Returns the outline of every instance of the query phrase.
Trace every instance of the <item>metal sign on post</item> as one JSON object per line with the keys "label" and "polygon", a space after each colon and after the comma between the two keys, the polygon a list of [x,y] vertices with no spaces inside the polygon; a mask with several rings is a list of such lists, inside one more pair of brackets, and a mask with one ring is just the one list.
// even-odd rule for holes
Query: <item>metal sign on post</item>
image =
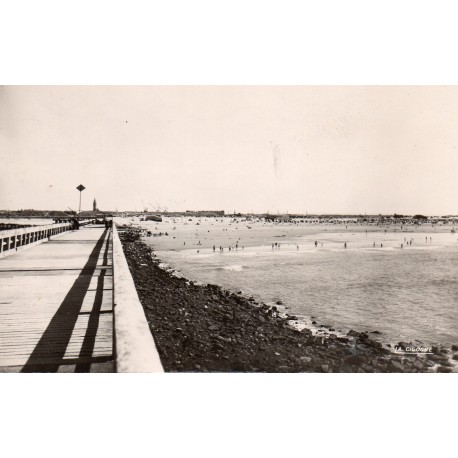
{"label": "metal sign on post", "polygon": [[79,190],[80,194],[79,205],[79,211],[78,213],[82,212],[81,211],[81,192],[86,189],[85,188],[81,183],[76,189]]}

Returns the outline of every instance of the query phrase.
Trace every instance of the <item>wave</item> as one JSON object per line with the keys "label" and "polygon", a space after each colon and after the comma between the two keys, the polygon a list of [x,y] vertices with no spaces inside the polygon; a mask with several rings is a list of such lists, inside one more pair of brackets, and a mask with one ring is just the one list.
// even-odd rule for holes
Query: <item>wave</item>
{"label": "wave", "polygon": [[231,266],[227,266],[219,267],[218,270],[222,270],[235,271],[241,271],[246,268],[248,268],[248,266],[238,265],[233,265]]}

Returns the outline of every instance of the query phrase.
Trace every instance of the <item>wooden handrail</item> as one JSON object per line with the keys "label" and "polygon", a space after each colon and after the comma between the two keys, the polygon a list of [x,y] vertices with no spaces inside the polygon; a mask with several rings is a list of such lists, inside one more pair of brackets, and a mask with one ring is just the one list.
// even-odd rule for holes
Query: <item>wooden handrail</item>
{"label": "wooden handrail", "polygon": [[[41,243],[48,240],[52,237],[73,229],[75,227],[71,221],[67,223],[61,223],[28,227],[8,230],[0,231],[0,258],[17,251],[20,248]],[[80,225],[86,225],[91,223],[95,220],[89,219],[91,220],[84,220],[79,222]]]}

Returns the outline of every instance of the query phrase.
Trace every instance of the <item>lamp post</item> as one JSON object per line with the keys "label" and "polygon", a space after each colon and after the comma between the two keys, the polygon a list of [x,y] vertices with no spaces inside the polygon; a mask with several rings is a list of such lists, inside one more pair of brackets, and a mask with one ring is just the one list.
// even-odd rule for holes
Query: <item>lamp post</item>
{"label": "lamp post", "polygon": [[81,184],[76,188],[80,193],[79,204],[79,210],[78,215],[81,211],[81,195],[82,191],[86,188]]}

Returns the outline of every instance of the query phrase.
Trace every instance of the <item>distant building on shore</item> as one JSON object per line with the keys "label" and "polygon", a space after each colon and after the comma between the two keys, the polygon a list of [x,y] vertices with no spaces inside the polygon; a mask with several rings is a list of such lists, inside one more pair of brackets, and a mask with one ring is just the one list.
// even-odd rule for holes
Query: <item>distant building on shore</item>
{"label": "distant building on shore", "polygon": [[93,209],[94,213],[96,211],[98,211],[96,199],[94,198],[93,205]]}
{"label": "distant building on shore", "polygon": [[210,211],[206,210],[202,211],[194,211],[186,210],[186,216],[192,216],[207,217],[211,217],[211,216],[215,217],[219,217],[224,216],[225,213],[224,210],[218,211]]}

